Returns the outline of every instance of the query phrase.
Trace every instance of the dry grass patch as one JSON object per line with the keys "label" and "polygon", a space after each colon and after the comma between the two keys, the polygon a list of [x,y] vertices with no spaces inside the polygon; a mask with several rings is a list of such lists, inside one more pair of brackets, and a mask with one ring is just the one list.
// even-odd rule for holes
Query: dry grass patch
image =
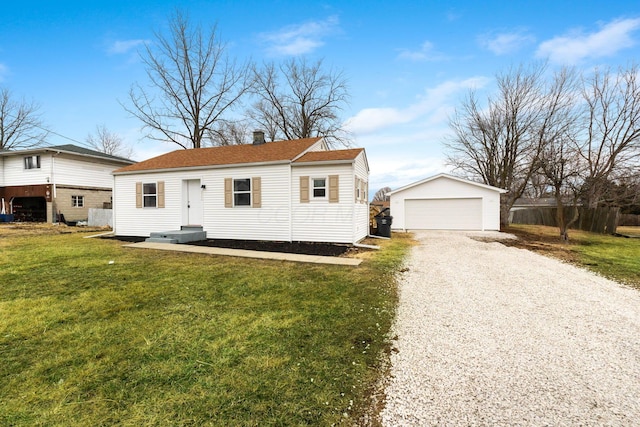
{"label": "dry grass patch", "polygon": [[62,223],[57,224],[28,222],[17,223],[0,223],[0,238],[4,237],[17,236],[48,235],[97,232],[107,232],[111,230],[109,227],[90,227],[82,226],[78,227],[74,226],[68,226]]}

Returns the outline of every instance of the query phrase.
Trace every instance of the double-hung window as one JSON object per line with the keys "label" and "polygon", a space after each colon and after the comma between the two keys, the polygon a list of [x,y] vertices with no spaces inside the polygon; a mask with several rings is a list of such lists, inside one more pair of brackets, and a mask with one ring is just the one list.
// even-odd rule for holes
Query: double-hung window
{"label": "double-hung window", "polygon": [[136,208],[165,208],[165,181],[158,181],[149,183],[137,182],[135,184],[135,196],[136,194],[135,204]]}
{"label": "double-hung window", "polygon": [[38,155],[33,155],[35,156],[30,156],[24,157],[24,169],[39,169],[41,166],[40,160],[40,156]]}
{"label": "double-hung window", "polygon": [[233,196],[234,206],[251,206],[251,181],[250,177],[245,179],[233,179]]}
{"label": "double-hung window", "polygon": [[84,207],[84,196],[74,195],[72,195],[71,198],[72,207],[80,208]]}
{"label": "double-hung window", "polygon": [[156,183],[143,183],[143,207],[157,207],[157,188]]}
{"label": "double-hung window", "polygon": [[312,194],[314,199],[325,199],[327,194],[327,181],[324,177],[322,178],[312,178]]}

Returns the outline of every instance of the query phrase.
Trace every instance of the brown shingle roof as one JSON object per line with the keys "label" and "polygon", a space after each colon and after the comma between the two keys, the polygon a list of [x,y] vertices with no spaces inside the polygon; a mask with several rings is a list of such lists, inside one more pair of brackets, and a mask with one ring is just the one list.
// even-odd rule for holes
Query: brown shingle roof
{"label": "brown shingle roof", "polygon": [[348,160],[352,160],[356,158],[363,150],[363,148],[357,148],[353,149],[338,150],[326,151],[315,151],[306,153],[294,162],[310,162],[329,161]]}
{"label": "brown shingle roof", "polygon": [[167,169],[209,166],[217,166],[250,163],[270,162],[291,160],[318,142],[321,137],[294,140],[270,142],[259,145],[241,145],[201,148],[197,149],[178,150],[155,157],[135,164],[118,169],[114,173]]}

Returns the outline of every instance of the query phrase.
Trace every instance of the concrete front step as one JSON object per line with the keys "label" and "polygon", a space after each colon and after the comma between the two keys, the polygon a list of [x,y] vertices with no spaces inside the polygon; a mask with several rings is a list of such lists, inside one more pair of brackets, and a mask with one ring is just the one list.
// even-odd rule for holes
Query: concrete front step
{"label": "concrete front step", "polygon": [[145,238],[145,242],[154,243],[165,243],[174,244],[178,243],[178,239],[168,238],[154,237],[150,237],[146,239]]}
{"label": "concrete front step", "polygon": [[180,227],[181,231],[203,231],[203,227],[202,226],[192,225],[184,225]]}
{"label": "concrete front step", "polygon": [[206,232],[199,226],[183,226],[180,230],[160,232],[154,232],[150,233],[150,237],[146,239],[147,242],[166,243],[186,243],[196,241],[206,240]]}

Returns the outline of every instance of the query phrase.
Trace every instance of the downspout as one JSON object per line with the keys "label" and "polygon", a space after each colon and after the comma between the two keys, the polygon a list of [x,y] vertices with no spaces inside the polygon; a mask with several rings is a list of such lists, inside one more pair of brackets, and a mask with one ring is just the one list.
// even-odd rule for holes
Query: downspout
{"label": "downspout", "polygon": [[293,211],[292,213],[293,205],[292,182],[292,161],[288,165],[288,195],[289,193],[288,202],[289,230],[289,242],[293,242]]}
{"label": "downspout", "polygon": [[59,151],[55,153],[52,153],[51,160],[51,170],[50,172],[52,188],[52,223],[58,223],[56,203],[57,191],[55,176],[55,157],[61,153]]}
{"label": "downspout", "polygon": [[115,208],[116,200],[115,196],[116,192],[116,176],[112,174],[113,179],[112,190],[111,202],[112,218],[112,231],[115,235],[116,229],[116,223]]}
{"label": "downspout", "polygon": [[356,244],[356,235],[355,237],[356,229],[355,231],[356,225],[356,217],[355,212],[357,207],[356,206],[355,198],[356,194],[356,190],[354,185],[356,177],[355,173],[356,167],[355,168],[355,161],[352,165],[352,171],[351,188],[353,192],[351,199],[350,206],[352,206],[351,212],[352,216],[352,228],[351,226],[352,234],[352,244]]}

